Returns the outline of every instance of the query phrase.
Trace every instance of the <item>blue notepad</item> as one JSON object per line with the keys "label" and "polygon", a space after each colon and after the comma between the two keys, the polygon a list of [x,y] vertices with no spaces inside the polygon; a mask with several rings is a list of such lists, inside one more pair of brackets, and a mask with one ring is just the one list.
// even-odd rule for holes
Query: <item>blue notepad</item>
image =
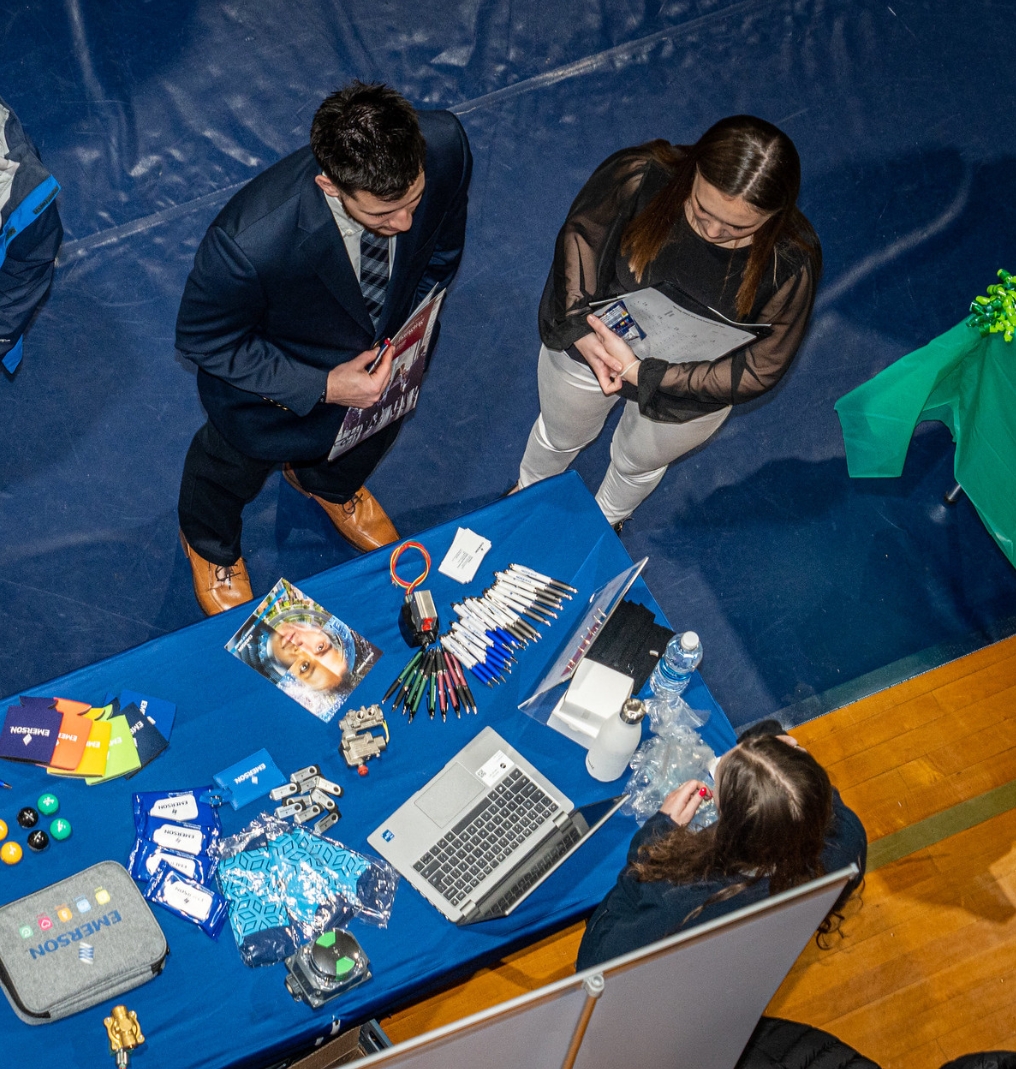
{"label": "blue notepad", "polygon": [[125,709],[128,705],[133,704],[152,721],[162,736],[168,741],[173,728],[176,712],[175,704],[166,700],[141,694],[130,690],[122,690],[119,696],[121,709]]}
{"label": "blue notepad", "polygon": [[8,708],[0,738],[0,757],[20,761],[46,765],[52,757],[64,716],[54,709],[13,705]]}

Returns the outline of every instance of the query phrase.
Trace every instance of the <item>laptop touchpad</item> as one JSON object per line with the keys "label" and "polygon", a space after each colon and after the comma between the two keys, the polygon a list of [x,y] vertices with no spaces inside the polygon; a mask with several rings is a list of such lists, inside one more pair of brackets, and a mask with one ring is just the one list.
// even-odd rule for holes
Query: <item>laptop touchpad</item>
{"label": "laptop touchpad", "polygon": [[475,798],[486,790],[482,782],[462,765],[454,763],[423,791],[415,803],[420,810],[440,827],[444,827],[454,816]]}

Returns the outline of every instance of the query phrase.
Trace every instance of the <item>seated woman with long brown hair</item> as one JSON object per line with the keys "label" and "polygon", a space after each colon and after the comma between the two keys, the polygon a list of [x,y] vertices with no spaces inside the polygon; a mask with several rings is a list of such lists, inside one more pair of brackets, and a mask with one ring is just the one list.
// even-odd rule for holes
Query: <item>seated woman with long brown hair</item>
{"label": "seated woman with long brown hair", "polygon": [[[821,248],[815,232],[797,206],[801,165],[793,141],[774,125],[753,116],[739,115],[716,122],[694,145],[680,146],[659,140],[617,152],[599,166],[578,195],[557,238],[553,263],[540,304],[539,416],[530,433],[516,486],[522,488],[561,472],[598,435],[613,405],[623,396],[626,404],[612,440],[610,465],[595,497],[608,521],[618,527],[659,483],[670,463],[716,434],[734,406],[752,400],[774,387],[786,372],[804,336],[821,270]],[[714,310],[731,321],[771,324],[771,331],[752,345],[712,361],[670,363],[665,352],[644,360],[589,312],[609,298],[661,283],[685,296],[680,303]]]}
{"label": "seated woman with long brown hair", "polygon": [[584,969],[856,862],[861,874],[847,885],[833,908],[837,911],[860,882],[865,867],[867,839],[859,818],[842,802],[819,763],[786,734],[745,737],[720,759],[715,772],[716,823],[694,834],[686,829],[708,788],[698,781],[689,781],[670,794],[661,809],[632,839],[626,868],[589,921],[578,953],[577,968]]}

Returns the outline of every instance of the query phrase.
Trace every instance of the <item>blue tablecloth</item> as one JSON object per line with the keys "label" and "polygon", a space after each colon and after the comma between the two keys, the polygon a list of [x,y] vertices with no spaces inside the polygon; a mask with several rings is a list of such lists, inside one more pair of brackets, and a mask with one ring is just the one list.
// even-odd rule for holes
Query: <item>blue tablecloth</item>
{"label": "blue tablecloth", "polygon": [[[185,788],[211,783],[213,774],[265,746],[285,773],[314,762],[347,789],[334,835],[353,848],[366,850],[366,836],[406,797],[421,786],[484,725],[490,724],[580,805],[617,792],[622,784],[598,784],[584,770],[584,750],[516,709],[549,664],[593,590],[631,562],[578,477],[569,473],[418,536],[434,560],[428,586],[446,622],[451,602],[484,589],[495,570],[516,561],[581,587],[579,594],[542,640],[526,649],[507,684],[491,689],[474,685],[480,715],[448,720],[392,717],[390,749],[361,778],[348,769],[337,752],[338,728],[322,723],[222,648],[249,612],[249,607],[215,617],[38,687],[30,693],[100,702],[108,692],[130,689],[176,702],[178,712],[170,748],[134,778],[92,787],[48,777],[40,768],[1,762],[0,775],[15,788],[0,792],[0,814],[22,844],[27,834],[16,826],[16,812],[49,788],[57,793],[74,835],[13,867],[0,866],[0,904],[32,892],[105,858],[125,863],[134,837],[130,799],[134,791]],[[172,950],[163,975],[117,1000],[136,1010],[148,1043],[136,1064],[144,1069],[267,1065],[283,1053],[405,1003],[583,917],[606,894],[622,865],[635,822],[617,814],[508,918],[463,929],[452,926],[405,882],[401,883],[387,930],[354,921],[351,927],[370,957],[374,979],[316,1012],[293,1001],[285,990],[283,965],[250,970],[241,963],[228,926],[214,942],[193,926],[154,907]],[[301,589],[380,647],[385,654],[350,699],[351,708],[378,700],[411,655],[396,627],[403,592],[390,582],[386,549],[297,583]],[[28,1027],[0,1000],[3,1065],[95,1069],[111,1064],[102,1021],[112,1002],[54,1024]],[[436,571],[460,524],[494,543],[473,582],[464,587]],[[720,753],[734,743],[734,732],[697,675],[687,693],[691,705],[713,711],[702,735]],[[225,834],[236,831],[258,811],[252,804],[238,812],[222,809]],[[628,596],[662,614],[640,581]],[[400,572],[417,574],[408,558]]]}

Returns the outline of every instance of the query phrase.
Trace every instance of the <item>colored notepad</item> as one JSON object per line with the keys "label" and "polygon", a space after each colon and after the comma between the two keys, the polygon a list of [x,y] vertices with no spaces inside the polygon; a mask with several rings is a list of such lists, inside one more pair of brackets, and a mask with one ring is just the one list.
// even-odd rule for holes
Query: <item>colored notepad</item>
{"label": "colored notepad", "polygon": [[154,720],[142,712],[137,705],[130,703],[123,708],[122,714],[127,720],[137,751],[140,763],[139,768],[144,767],[161,754],[168,745],[168,741],[157,728]]}
{"label": "colored notepad", "polygon": [[51,768],[72,771],[76,770],[82,759],[93,725],[92,721],[75,713],[67,713],[63,715],[55,749],[49,763]]}
{"label": "colored notepad", "polygon": [[133,704],[152,721],[162,736],[169,741],[174,723],[176,711],[175,704],[166,700],[145,695],[129,690],[125,690],[120,693],[119,700],[121,706],[126,712],[126,707]]}
{"label": "colored notepad", "polygon": [[55,708],[55,699],[51,698],[27,696],[22,695],[19,700],[23,708],[35,711],[51,709]]}
{"label": "colored notepad", "polygon": [[27,707],[20,705],[13,705],[8,708],[0,735],[0,757],[31,763],[48,764],[53,754],[63,719],[62,714],[51,708]]}
{"label": "colored notepad", "polygon": [[96,726],[107,722],[111,729],[105,768],[103,774],[85,778],[87,784],[92,785],[122,776],[141,767],[140,759],[130,729],[127,717],[123,715],[113,716],[109,721],[97,721]]}
{"label": "colored notepad", "polygon": [[106,721],[95,721],[92,725],[80,764],[72,771],[65,771],[49,769],[50,775],[69,776],[102,777],[105,771],[108,751],[112,728],[110,723]]}
{"label": "colored notepad", "polygon": [[63,698],[54,698],[55,707],[59,712],[64,713],[83,714],[90,708],[90,703]]}

